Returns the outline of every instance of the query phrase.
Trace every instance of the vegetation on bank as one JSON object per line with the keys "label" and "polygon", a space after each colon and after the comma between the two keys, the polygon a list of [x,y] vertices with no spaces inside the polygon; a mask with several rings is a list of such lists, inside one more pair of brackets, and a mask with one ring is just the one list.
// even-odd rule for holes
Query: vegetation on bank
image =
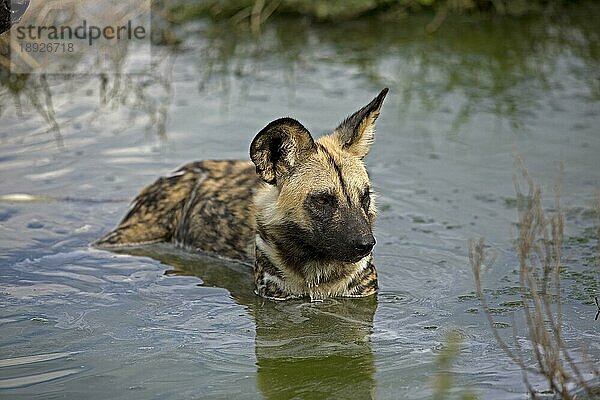
{"label": "vegetation on bank", "polygon": [[540,12],[574,2],[573,0],[212,0],[192,2],[177,1],[173,2],[157,1],[158,8],[165,10],[168,18],[171,22],[179,23],[199,18],[209,18],[215,20],[229,20],[235,22],[249,21],[252,27],[256,28],[273,15],[287,15],[307,17],[319,21],[343,21],[366,16],[374,16],[391,19],[421,12],[435,13],[437,19],[453,14],[489,11],[504,15],[521,15]]}

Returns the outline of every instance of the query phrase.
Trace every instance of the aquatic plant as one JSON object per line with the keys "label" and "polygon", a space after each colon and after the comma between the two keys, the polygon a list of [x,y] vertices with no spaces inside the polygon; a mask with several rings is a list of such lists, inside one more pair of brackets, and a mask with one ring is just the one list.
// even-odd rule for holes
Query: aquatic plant
{"label": "aquatic plant", "polygon": [[[564,340],[563,333],[563,311],[561,293],[561,257],[564,233],[564,215],[560,206],[560,180],[554,186],[554,209],[549,213],[542,208],[542,191],[540,186],[534,182],[523,163],[519,159],[519,169],[528,188],[527,201],[518,210],[518,234],[515,245],[519,266],[520,299],[522,303],[527,335],[535,361],[535,366],[531,368],[525,360],[525,352],[517,339],[517,327],[513,319],[513,335],[515,348],[511,347],[500,334],[482,287],[481,274],[482,267],[485,263],[485,244],[483,239],[469,242],[469,259],[474,275],[476,292],[496,341],[504,352],[522,371],[523,380],[530,394],[535,398],[536,392],[529,380],[531,374],[542,375],[546,379],[549,389],[563,399],[575,399],[580,392],[591,398],[599,393],[590,383],[590,374],[595,378],[600,377],[600,372],[587,354],[582,355],[585,362],[578,362]],[[517,180],[515,181],[517,196],[523,196]]]}

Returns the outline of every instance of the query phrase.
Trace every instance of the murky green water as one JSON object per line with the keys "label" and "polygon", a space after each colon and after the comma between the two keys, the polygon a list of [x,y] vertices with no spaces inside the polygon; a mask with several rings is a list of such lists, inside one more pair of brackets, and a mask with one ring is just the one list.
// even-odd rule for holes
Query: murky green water
{"label": "murky green water", "polygon": [[[0,202],[0,397],[14,399],[336,398],[430,399],[437,361],[449,331],[457,330],[463,338],[462,350],[453,366],[456,393],[468,388],[484,399],[525,399],[521,373],[497,346],[476,299],[467,254],[467,240],[484,236],[496,261],[483,272],[484,285],[499,322],[516,329],[527,357],[531,357],[518,307],[513,321],[518,281],[513,243],[516,233],[515,156],[521,155],[552,206],[551,190],[558,172],[556,162],[563,161],[562,202],[567,217],[563,285],[565,338],[577,359],[578,350],[585,348],[597,365],[600,359],[599,324],[593,299],[599,287],[596,221],[591,206],[600,182],[600,8],[587,6],[548,17],[513,19],[474,17],[448,21],[433,36],[420,33],[428,19],[405,20],[394,26],[376,21],[314,26],[298,20],[271,21],[257,40],[196,21],[179,29],[183,51],[156,46],[156,65],[149,75],[114,77],[10,77],[3,72],[0,93],[0,194],[26,193],[51,197],[28,203]],[[378,122],[377,141],[366,161],[379,197],[376,256],[382,290],[377,299],[273,303],[253,296],[251,271],[161,246],[140,250],[135,257],[90,249],[88,244],[114,226],[126,211],[129,200],[145,185],[192,159],[246,158],[251,138],[268,122],[285,114],[297,118],[317,135],[334,127],[341,119],[371,99],[384,85],[392,88]],[[534,387],[544,390],[542,378],[534,379]],[[167,273],[184,268],[190,275]],[[511,328],[500,331],[510,338]]]}

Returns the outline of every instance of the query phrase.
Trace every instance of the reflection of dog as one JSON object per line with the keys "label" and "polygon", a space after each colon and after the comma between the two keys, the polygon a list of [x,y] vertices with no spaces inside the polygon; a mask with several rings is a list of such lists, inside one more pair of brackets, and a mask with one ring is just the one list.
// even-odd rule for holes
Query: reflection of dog
{"label": "reflection of dog", "polygon": [[[265,301],[252,293],[253,281],[252,271],[247,266],[207,257],[200,254],[190,254],[166,244],[159,244],[151,246],[131,247],[115,250],[142,257],[150,257],[158,260],[162,263],[174,267],[167,274],[201,277],[202,286],[225,288],[235,302],[243,307],[255,322],[255,349],[257,373],[257,385],[265,399],[375,399],[375,359],[370,338],[373,328],[373,322],[377,307],[377,296],[354,299],[327,299],[323,302],[309,303],[295,301],[281,302]],[[203,323],[195,328],[200,333],[207,326]]]}
{"label": "reflection of dog", "polygon": [[97,246],[106,248],[166,241],[171,241],[190,249],[246,262],[254,262],[255,282],[258,294],[275,299],[287,299],[307,296],[316,299],[332,296],[359,297],[371,295],[377,291],[377,276],[371,252],[375,242],[372,232],[375,210],[369,178],[362,160],[367,155],[374,138],[375,121],[388,90],[384,90],[367,105],[347,118],[329,135],[314,140],[306,128],[294,119],[284,118],[271,122],[254,139],[249,150],[254,165],[248,161],[204,161],[187,164],[169,177],[163,177],[143,190],[134,201],[131,209],[115,230],[98,241]]}
{"label": "reflection of dog", "polygon": [[373,327],[373,320],[377,305],[375,296],[359,299],[328,299],[321,303],[305,303],[299,306],[291,302],[271,302],[252,308],[256,323],[255,349],[257,368],[257,384],[265,399],[375,399],[375,357],[373,353],[370,337]]}

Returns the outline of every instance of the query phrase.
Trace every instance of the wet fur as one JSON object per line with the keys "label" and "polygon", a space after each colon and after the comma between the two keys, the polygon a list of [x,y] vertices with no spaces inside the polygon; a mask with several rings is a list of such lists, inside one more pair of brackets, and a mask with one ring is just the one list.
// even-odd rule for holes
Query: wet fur
{"label": "wet fur", "polygon": [[376,213],[374,197],[363,161],[373,141],[375,121],[388,90],[384,89],[373,101],[343,121],[333,133],[315,140],[300,123],[290,118],[283,118],[272,122],[257,134],[251,145],[251,160],[203,161],[187,164],[168,177],[162,177],[146,188],[134,199],[131,209],[115,229],[95,243],[96,247],[111,248],[159,242],[171,242],[188,249],[253,264],[256,288],[258,295],[279,300],[304,297],[315,299],[330,297],[365,297],[377,292],[377,275],[371,250],[372,229]]}

